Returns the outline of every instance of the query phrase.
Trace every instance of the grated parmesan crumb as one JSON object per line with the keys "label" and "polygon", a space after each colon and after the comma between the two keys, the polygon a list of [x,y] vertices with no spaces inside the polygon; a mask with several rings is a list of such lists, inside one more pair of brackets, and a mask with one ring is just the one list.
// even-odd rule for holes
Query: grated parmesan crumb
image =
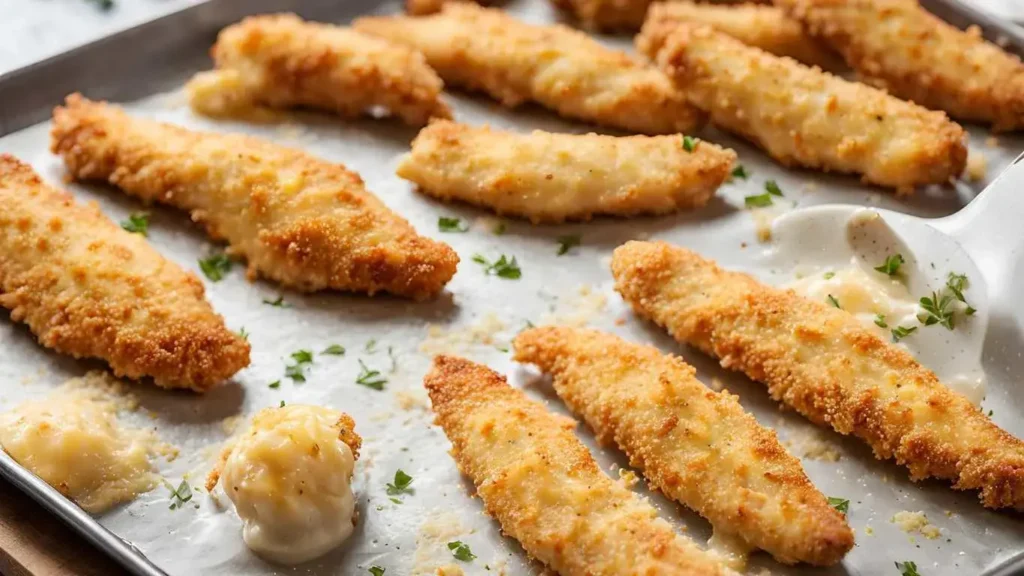
{"label": "grated parmesan crumb", "polygon": [[427,410],[428,406],[427,397],[425,393],[419,390],[413,391],[399,390],[394,394],[400,408],[404,410],[421,409]]}
{"label": "grated parmesan crumb", "polygon": [[462,525],[458,516],[450,511],[438,511],[431,512],[419,527],[416,538],[416,547],[411,575],[432,575],[436,576],[441,574],[454,576],[458,572],[448,572],[453,566],[450,562],[451,555],[447,548],[447,543],[458,539],[469,532]]}
{"label": "grated parmesan crumb", "polygon": [[722,391],[724,388],[724,383],[720,379],[713,377],[711,380],[710,387],[714,390],[718,392]]}
{"label": "grated parmesan crumb", "polygon": [[783,445],[799,454],[801,458],[829,462],[837,462],[841,459],[841,455],[836,446],[827,440],[815,429],[807,429],[790,434],[786,439]]}
{"label": "grated parmesan crumb", "polygon": [[987,158],[980,152],[972,150],[969,154],[965,171],[965,175],[970,182],[977,182],[982,180],[986,177],[987,169]]}
{"label": "grated parmesan crumb", "polygon": [[622,483],[626,488],[630,489],[634,487],[638,482],[638,478],[635,472],[631,470],[620,468],[618,471],[619,478]]}
{"label": "grated parmesan crumb", "polygon": [[439,354],[458,354],[475,345],[481,345],[494,346],[496,334],[504,330],[506,326],[493,312],[489,312],[476,323],[466,327],[454,327],[447,331],[441,326],[434,324],[428,325],[426,338],[422,341],[419,347],[419,352],[432,356]]}
{"label": "grated parmesan crumb", "polygon": [[589,324],[602,312],[607,308],[607,296],[600,292],[594,291],[590,285],[581,285],[577,291],[577,296],[563,299],[569,302],[568,306],[559,304],[555,310],[542,316],[539,322],[540,325],[560,325],[576,327],[583,327]]}
{"label": "grated parmesan crumb", "polygon": [[941,537],[941,530],[929,522],[925,514],[921,512],[900,511],[893,516],[891,522],[895,524],[903,531],[908,533],[915,532],[919,533],[929,539],[935,539]]}

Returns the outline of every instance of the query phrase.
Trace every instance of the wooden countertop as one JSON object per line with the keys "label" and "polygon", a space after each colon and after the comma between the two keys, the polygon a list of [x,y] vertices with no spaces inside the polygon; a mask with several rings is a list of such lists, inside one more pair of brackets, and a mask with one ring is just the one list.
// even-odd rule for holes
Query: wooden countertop
{"label": "wooden countertop", "polygon": [[75,533],[35,502],[4,480],[0,479],[0,574],[7,576],[128,576],[126,571]]}

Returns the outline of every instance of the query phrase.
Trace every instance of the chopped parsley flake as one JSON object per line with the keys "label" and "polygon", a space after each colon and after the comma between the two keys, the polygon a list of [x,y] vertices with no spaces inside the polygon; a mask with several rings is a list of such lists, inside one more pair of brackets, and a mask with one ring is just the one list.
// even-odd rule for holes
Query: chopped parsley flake
{"label": "chopped parsley flake", "polygon": [[768,192],[758,195],[752,195],[744,197],[745,206],[748,208],[761,208],[768,207],[773,205],[772,196]]}
{"label": "chopped parsley flake", "polygon": [[277,380],[268,384],[268,388],[272,389],[276,389],[280,387],[281,380]]}
{"label": "chopped parsley flake", "polygon": [[285,407],[286,405],[285,401],[281,400],[283,401],[280,401],[279,407]]}
{"label": "chopped parsley flake", "polygon": [[377,339],[369,339],[365,345],[364,350],[369,354],[373,355],[376,351]]}
{"label": "chopped parsley flake", "polygon": [[383,390],[385,384],[389,381],[377,370],[370,370],[360,359],[359,362],[361,371],[356,380],[357,384],[379,391]]}
{"label": "chopped parsley flake", "polygon": [[507,231],[507,227],[505,222],[500,222],[493,228],[492,233],[495,235],[502,235]]}
{"label": "chopped parsley flake", "polygon": [[895,566],[900,572],[902,576],[921,576],[917,569],[916,563],[909,561],[903,562],[895,562]]}
{"label": "chopped parsley flake", "polygon": [[741,164],[732,169],[731,175],[733,178],[748,179],[750,175],[743,165]]}
{"label": "chopped parsley flake", "polygon": [[765,189],[767,193],[773,196],[783,197],[784,195],[781,189],[778,185],[776,181],[772,180],[765,181]]}
{"label": "chopped parsley flake", "polygon": [[181,507],[192,499],[193,493],[191,488],[187,481],[183,479],[176,489],[169,484],[166,485],[171,491],[171,496],[172,502],[169,508],[173,510]]}
{"label": "chopped parsley flake", "polygon": [[836,509],[844,514],[847,514],[849,510],[849,506],[850,500],[836,497],[827,497],[827,501],[829,505]]}
{"label": "chopped parsley flake", "polygon": [[963,292],[968,287],[968,280],[966,275],[949,272],[946,285],[958,300],[966,304]]}
{"label": "chopped parsley flake", "polygon": [[559,245],[558,250],[556,254],[559,256],[566,254],[574,247],[581,245],[581,235],[567,235],[556,238]]}
{"label": "chopped parsley flake", "polygon": [[136,212],[138,213],[133,213],[125,220],[120,223],[121,227],[128,232],[139,234],[143,236],[148,236],[149,214],[145,212]]}
{"label": "chopped parsley flake", "polygon": [[306,382],[305,369],[305,364],[286,365],[285,376],[296,382]]}
{"label": "chopped parsley flake", "polygon": [[344,355],[346,351],[344,347],[338,344],[333,344],[321,351],[320,355]]}
{"label": "chopped parsley flake", "polygon": [[283,296],[279,295],[276,300],[263,299],[262,302],[265,304],[276,307],[287,308],[291,306],[283,300]]}
{"label": "chopped parsley flake", "polygon": [[824,279],[828,280],[833,278],[835,276],[835,272],[831,271],[824,273]]}
{"label": "chopped parsley flake", "polygon": [[901,254],[897,253],[897,254],[888,256],[883,264],[874,268],[874,270],[892,276],[898,274],[899,269],[905,261]]}
{"label": "chopped parsley flake", "polygon": [[827,296],[827,300],[829,304],[837,308],[841,308],[841,307],[838,301],[833,295],[829,294]]}
{"label": "chopped parsley flake", "polygon": [[460,218],[444,217],[439,217],[438,222],[438,227],[441,232],[452,233],[463,233],[469,230],[468,224],[463,224]]}
{"label": "chopped parsley flake", "polygon": [[891,330],[892,338],[894,343],[899,341],[917,330],[917,326],[911,327],[898,326]]}
{"label": "chopped parsley flake", "polygon": [[888,328],[888,325],[886,321],[886,316],[883,314],[877,314],[873,322],[878,326],[882,328]]}
{"label": "chopped parsley flake", "polygon": [[238,333],[238,335],[242,338],[247,341],[249,340],[249,332],[243,327],[241,327]]}
{"label": "chopped parsley flake", "polygon": [[492,263],[480,254],[476,254],[471,257],[473,261],[484,266],[486,275],[495,275],[502,278],[509,279],[519,279],[522,274],[515,257],[507,258],[504,254],[497,261]]}
{"label": "chopped parsley flake", "polygon": [[302,349],[292,353],[291,356],[296,362],[302,364],[309,363],[313,363],[313,355],[311,351]]}
{"label": "chopped parsley flake", "polygon": [[404,494],[411,493],[411,489],[409,487],[414,479],[402,470],[400,469],[395,472],[393,483],[387,483],[387,494],[393,496]]}
{"label": "chopped parsley flake", "polygon": [[682,148],[687,152],[692,152],[695,150],[697,141],[692,137],[685,134],[682,138]]}
{"label": "chopped parsley flake", "polygon": [[454,541],[447,544],[448,549],[452,552],[453,556],[457,559],[464,562],[470,562],[476,558],[476,557],[471,551],[468,545],[465,544],[460,541]]}
{"label": "chopped parsley flake", "polygon": [[386,569],[377,565],[374,565],[369,568],[369,573],[373,576],[384,576]]}
{"label": "chopped parsley flake", "polygon": [[225,253],[217,253],[198,261],[200,267],[205,276],[211,281],[216,282],[222,280],[227,273],[232,269],[232,262]]}

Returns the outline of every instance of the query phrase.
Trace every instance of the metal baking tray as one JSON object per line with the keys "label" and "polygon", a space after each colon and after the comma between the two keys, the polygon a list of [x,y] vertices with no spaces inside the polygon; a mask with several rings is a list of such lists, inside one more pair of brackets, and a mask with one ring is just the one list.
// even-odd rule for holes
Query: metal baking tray
{"label": "metal baking tray", "polygon": [[[253,342],[253,366],[204,398],[141,387],[133,388],[164,438],[182,447],[182,459],[160,466],[160,472],[175,483],[187,473],[197,486],[219,444],[228,437],[221,420],[251,414],[278,401],[319,403],[349,411],[366,441],[355,479],[361,521],[355,536],[339,550],[309,564],[291,568],[275,567],[254,557],[242,546],[237,516],[208,494],[197,495],[200,508],[169,512],[163,487],[94,519],[0,451],[0,473],[135,574],[364,574],[371,563],[389,567],[387,574],[417,574],[454,561],[430,534],[448,534],[471,544],[479,560],[459,566],[469,574],[538,573],[515,542],[502,537],[446,454],[448,443],[425,407],[420,382],[438,342],[510,375],[512,381],[562,414],[566,409],[532,373],[514,364],[500,348],[527,322],[547,319],[586,323],[685,357],[705,383],[716,379],[741,396],[744,406],[789,442],[814,433],[842,456],[838,462],[804,459],[806,471],[823,493],[848,497],[858,544],[842,565],[830,571],[780,566],[764,554],[751,557],[751,574],[764,567],[774,574],[896,574],[892,561],[915,560],[922,575],[983,573],[994,576],[1018,573],[1024,563],[1024,541],[1019,516],[984,510],[971,493],[959,493],[938,482],[911,483],[904,468],[875,460],[861,443],[816,428],[791,412],[780,411],[761,386],[719,368],[713,360],[677,345],[660,331],[633,318],[612,290],[607,265],[611,249],[630,238],[658,238],[688,246],[733,267],[761,274],[754,222],[742,208],[743,195],[760,192],[764,181],[773,178],[799,206],[838,202],[872,205],[935,218],[958,211],[1024,149],[1023,137],[1002,135],[995,141],[981,128],[971,127],[971,149],[988,157],[988,176],[980,182],[924,191],[904,200],[850,178],[783,169],[743,141],[709,129],[700,136],[735,149],[754,178],[726,185],[707,209],[670,216],[536,227],[509,219],[503,237],[487,232],[494,219],[482,210],[426,200],[393,174],[395,163],[416,131],[383,120],[342,121],[322,114],[293,113],[280,124],[217,123],[190,115],[178,89],[192,73],[211,67],[207,54],[218,30],[250,13],[292,11],[310,19],[342,23],[365,13],[398,11],[399,3],[368,0],[210,0],[0,77],[0,152],[11,152],[32,163],[47,180],[60,184],[61,164],[47,152],[46,124],[51,111],[70,92],[124,103],[132,111],[201,129],[249,132],[344,163],[361,174],[369,187],[422,233],[451,243],[463,259],[446,295],[428,304],[336,294],[299,295],[265,282],[247,283],[237,271],[218,284],[207,284],[207,296],[233,329],[246,326]],[[103,366],[93,362],[75,362],[39,347],[24,326],[0,322],[0,377],[11,384],[0,396],[0,411],[46,393],[63,380]],[[1018,436],[1024,435],[1024,389],[1014,381],[1024,365],[1015,347],[1024,317],[1005,310],[992,323],[984,361],[990,379],[987,403],[997,423]],[[446,96],[459,120],[520,130],[591,132],[595,127],[567,122],[532,106],[510,112],[482,97],[453,92]],[[174,210],[151,206],[150,240],[162,253],[190,270],[209,247],[204,234]],[[341,360],[319,360],[306,385],[270,390],[265,384],[280,377],[289,351],[337,342],[350,350]],[[1003,36],[1017,52],[1024,43],[1019,30],[948,0],[931,0],[924,4],[958,25],[979,24],[990,37]],[[95,200],[116,221],[141,208],[136,201],[101,186],[65,185],[81,200]],[[662,515],[700,542],[711,534],[708,523],[640,486],[635,489],[650,498]],[[469,258],[473,253],[517,255],[525,273],[519,283],[485,276]],[[894,511],[922,509],[943,532],[939,540],[908,536],[887,522]],[[384,367],[396,358],[386,393],[353,387],[357,358]],[[513,0],[507,9],[530,22],[555,22],[560,18],[545,0]],[[416,494],[397,506],[382,491],[398,466],[413,474]],[[578,433],[604,467],[628,467],[618,450],[598,447],[588,429]],[[437,340],[431,330],[454,334],[470,325],[499,324],[485,339]],[[438,216],[458,216],[474,225],[468,234],[439,234]],[[584,244],[567,257],[555,256],[556,237],[582,233]],[[293,308],[281,310],[260,304],[282,293]],[[628,49],[629,38],[601,37],[602,41]],[[366,349],[369,340],[380,341],[375,353]]]}

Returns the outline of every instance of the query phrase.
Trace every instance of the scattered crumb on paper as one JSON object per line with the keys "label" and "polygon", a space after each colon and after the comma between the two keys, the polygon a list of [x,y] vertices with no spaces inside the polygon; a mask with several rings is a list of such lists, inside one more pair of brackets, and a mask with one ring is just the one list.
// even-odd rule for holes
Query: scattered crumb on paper
{"label": "scattered crumb on paper", "polygon": [[411,575],[454,575],[462,572],[441,572],[451,568],[451,553],[447,547],[448,543],[457,540],[469,533],[462,525],[458,515],[450,511],[435,511],[430,513],[419,527],[416,539],[416,547]]}
{"label": "scattered crumb on paper", "polygon": [[929,522],[926,516],[923,512],[900,511],[894,515],[891,521],[893,523],[903,531],[909,533],[919,533],[929,539],[938,539],[941,535],[941,530]]}

